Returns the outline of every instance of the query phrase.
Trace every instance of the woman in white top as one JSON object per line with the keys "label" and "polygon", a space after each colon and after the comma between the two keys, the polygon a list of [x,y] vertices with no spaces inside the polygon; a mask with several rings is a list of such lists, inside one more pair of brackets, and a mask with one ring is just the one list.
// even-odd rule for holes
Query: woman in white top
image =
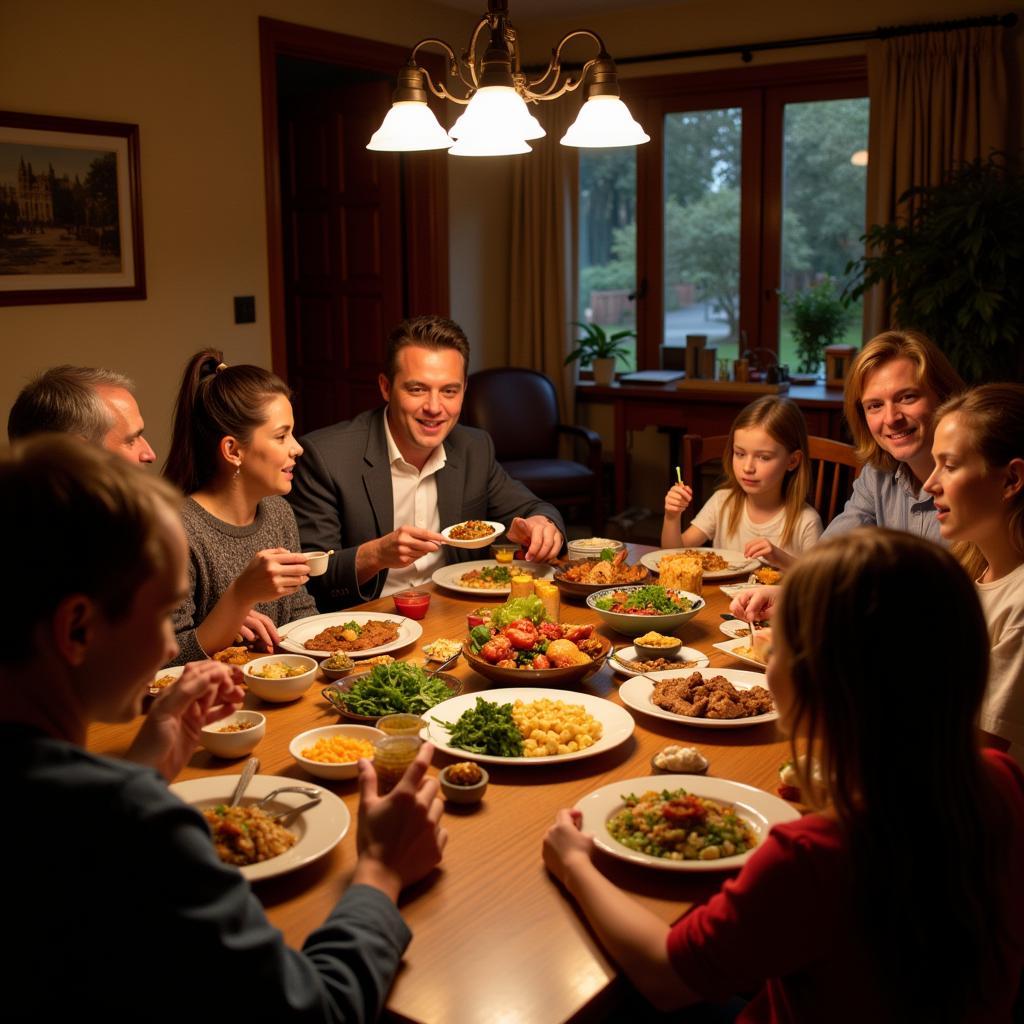
{"label": "woman in white top", "polygon": [[719,548],[743,551],[748,558],[760,557],[778,566],[789,566],[796,556],[814,544],[823,531],[819,514],[806,501],[810,480],[810,470],[806,422],[798,406],[788,398],[765,396],[745,407],[733,422],[722,461],[726,482],[714,493],[684,532],[680,530],[681,515],[692,501],[692,488],[684,482],[677,483],[666,494],[661,543],[664,548],[699,546],[709,541]]}
{"label": "woman in white top", "polygon": [[991,648],[989,682],[979,721],[982,730],[1003,740],[1014,757],[1024,765],[1024,384],[990,384],[977,387],[944,403],[936,412],[936,425],[932,451],[936,466],[923,487],[933,496],[941,536],[952,544],[976,584],[988,626]]}

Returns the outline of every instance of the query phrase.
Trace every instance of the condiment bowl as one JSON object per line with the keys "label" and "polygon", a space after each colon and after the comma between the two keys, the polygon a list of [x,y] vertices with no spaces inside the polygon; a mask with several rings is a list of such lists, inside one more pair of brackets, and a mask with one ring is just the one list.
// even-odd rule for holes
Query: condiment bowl
{"label": "condiment bowl", "polygon": [[309,576],[318,576],[326,573],[330,553],[322,551],[302,552],[307,560],[307,570]]}
{"label": "condiment bowl", "polygon": [[348,667],[342,668],[334,668],[328,664],[335,655],[333,655],[320,663],[321,670],[326,678],[333,680],[344,678],[356,668],[356,662],[343,652],[338,652],[346,658],[348,662]]}
{"label": "condiment bowl", "polygon": [[[243,672],[247,686],[252,692],[265,701],[273,703],[284,703],[296,700],[309,688],[317,674],[318,664],[313,658],[302,655],[276,654],[255,659],[244,666]],[[300,667],[306,670],[301,675],[280,679],[268,679],[252,674],[264,666],[275,663],[282,663],[291,667]]]}
{"label": "condiment bowl", "polygon": [[[266,729],[266,718],[262,713],[245,710],[239,710],[201,729],[200,738],[201,745],[215,756],[227,759],[239,758],[248,755],[264,737]],[[225,727],[245,724],[246,728],[225,732]]]}
{"label": "condiment bowl", "polygon": [[302,751],[311,747],[320,739],[338,736],[366,741],[371,743],[385,735],[382,731],[369,726],[350,724],[339,724],[311,729],[294,737],[289,744],[289,752],[298,764],[312,775],[328,780],[341,780],[354,778],[358,773],[358,761],[342,762],[319,762],[303,756]]}
{"label": "condiment bowl", "polygon": [[481,773],[481,778],[479,782],[470,786],[456,784],[448,780],[448,774],[455,765],[449,765],[439,773],[439,784],[445,799],[454,803],[467,804],[477,803],[481,801],[489,783],[489,774],[482,766],[477,765]]}
{"label": "condiment bowl", "polygon": [[[640,660],[648,660],[658,658],[672,658],[682,646],[682,641],[677,638],[670,638],[673,642],[662,645],[642,643],[640,639],[636,637],[633,644]],[[643,635],[652,631],[648,630]]]}

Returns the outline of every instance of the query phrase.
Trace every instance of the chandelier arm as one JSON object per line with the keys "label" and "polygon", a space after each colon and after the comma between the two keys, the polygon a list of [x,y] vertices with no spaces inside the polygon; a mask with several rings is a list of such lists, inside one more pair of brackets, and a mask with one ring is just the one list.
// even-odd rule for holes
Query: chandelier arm
{"label": "chandelier arm", "polygon": [[581,69],[577,77],[567,76],[560,86],[557,75],[545,90],[537,91],[527,85],[527,95],[531,100],[547,101],[556,99],[579,88],[583,83],[590,69],[597,63],[600,58],[595,57],[585,63]]}
{"label": "chandelier arm", "polygon": [[[548,95],[556,85],[561,69],[561,57],[564,47],[573,39],[578,36],[582,36],[592,39],[597,43],[599,50],[597,57],[590,59],[582,70],[574,88],[578,86],[585,76],[586,72],[596,59],[608,56],[602,39],[599,34],[588,29],[578,29],[567,33],[552,50],[552,57],[546,69],[536,78],[525,82],[526,88],[533,94],[550,98],[556,98]],[[554,81],[546,88],[539,88],[553,73]]]}
{"label": "chandelier arm", "polygon": [[[492,27],[489,13],[485,14],[478,21],[471,35],[470,39],[458,65],[458,76],[465,86],[471,91],[475,91],[479,86],[476,70],[476,62],[475,57],[479,36],[485,27]],[[463,68],[468,69],[471,81],[466,79]]]}
{"label": "chandelier arm", "polygon": [[[409,60],[410,64],[415,64],[415,59],[420,48],[428,44],[435,44],[443,50],[447,60],[447,72],[453,78],[457,78],[470,94],[476,89],[475,83],[467,80],[464,76],[460,62],[453,48],[443,40],[435,37],[428,37],[417,42],[411,51]],[[435,85],[426,67],[420,67],[430,91],[440,99],[445,99],[463,105],[468,104],[469,97],[459,97],[448,90],[443,81]],[[476,30],[479,31],[479,23]]]}

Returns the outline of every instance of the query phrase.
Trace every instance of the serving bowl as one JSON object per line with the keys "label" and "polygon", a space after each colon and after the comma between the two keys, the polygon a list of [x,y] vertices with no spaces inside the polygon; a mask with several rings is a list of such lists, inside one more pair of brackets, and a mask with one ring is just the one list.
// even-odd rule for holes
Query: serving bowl
{"label": "serving bowl", "polygon": [[[586,598],[591,594],[608,588],[609,584],[605,582],[592,584],[576,582],[565,579],[566,571],[583,563],[593,561],[597,556],[593,555],[586,558],[578,558],[563,564],[552,578],[552,582],[559,588],[563,595],[571,597]],[[643,573],[634,585],[642,585],[650,581],[652,577],[651,571],[645,566],[639,566]]]}
{"label": "serving bowl", "polygon": [[[215,756],[228,759],[243,757],[250,753],[265,735],[266,727],[266,718],[262,713],[245,710],[239,710],[216,722],[202,728],[200,734],[200,744]],[[244,725],[248,727],[236,731],[224,732],[225,726]]]}
{"label": "serving bowl", "polygon": [[489,662],[471,650],[468,641],[463,644],[463,655],[471,668],[489,680],[505,685],[524,687],[536,686],[547,687],[563,687],[572,685],[586,679],[602,666],[612,646],[610,640],[594,632],[591,636],[601,642],[601,651],[587,663],[560,668],[536,669],[517,669],[500,667]]}
{"label": "serving bowl", "polygon": [[358,773],[358,761],[332,763],[316,761],[303,756],[301,751],[310,747],[320,739],[337,736],[368,741],[371,744],[385,735],[381,730],[368,726],[353,724],[337,724],[311,729],[299,734],[292,739],[289,745],[289,752],[296,762],[312,775],[328,780],[340,780],[354,778]]}
{"label": "serving bowl", "polygon": [[[343,717],[357,723],[374,724],[383,716],[377,714],[368,716],[359,714],[349,711],[345,700],[345,696],[356,682],[369,676],[371,672],[361,672],[355,675],[346,678],[344,682],[332,684],[322,689],[321,693],[331,706]],[[445,673],[437,673],[436,678],[442,681],[451,692],[451,696],[457,696],[462,693],[464,683],[455,676]]]}
{"label": "serving bowl", "polygon": [[630,593],[640,588],[636,586],[609,587],[590,595],[586,600],[587,606],[596,612],[608,626],[625,636],[636,637],[652,630],[664,634],[670,633],[694,617],[706,605],[703,598],[690,592],[679,590],[674,592],[688,598],[692,603],[690,610],[656,615],[621,613],[598,608],[596,602],[602,598],[621,592]]}
{"label": "serving bowl", "polygon": [[[318,665],[315,659],[303,655],[285,654],[276,654],[255,659],[247,663],[242,669],[248,688],[262,700],[273,703],[284,703],[296,700],[310,687],[317,673]],[[282,663],[291,667],[300,667],[305,670],[302,674],[281,679],[267,679],[253,674],[254,671],[273,663]]]}

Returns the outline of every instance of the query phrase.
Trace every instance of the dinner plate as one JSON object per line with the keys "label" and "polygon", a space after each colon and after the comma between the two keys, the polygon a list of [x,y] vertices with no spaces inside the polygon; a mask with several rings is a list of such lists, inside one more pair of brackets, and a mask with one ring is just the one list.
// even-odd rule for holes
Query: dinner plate
{"label": "dinner plate", "polygon": [[[583,693],[555,689],[522,687],[507,687],[459,695],[437,705],[424,715],[429,722],[421,734],[434,743],[438,750],[456,757],[489,764],[536,765],[547,766],[597,756],[623,743],[633,732],[635,724],[631,715],[621,707],[603,698]],[[603,728],[602,737],[587,749],[565,754],[541,757],[504,757],[476,753],[450,745],[450,731],[439,722],[456,722],[463,712],[475,706],[478,697],[497,704],[507,704],[520,700],[526,703],[545,699],[583,706],[589,715],[601,722]]]}
{"label": "dinner plate", "polygon": [[759,661],[744,654],[738,653],[738,648],[750,647],[750,634],[748,629],[745,634],[741,636],[728,641],[714,644],[711,646],[734,658],[764,672],[767,664]]}
{"label": "dinner plate", "polygon": [[511,584],[504,584],[487,587],[473,587],[460,583],[461,577],[474,570],[501,565],[506,566],[514,572],[528,572],[536,579],[549,579],[554,573],[553,567],[547,564],[517,560],[510,563],[499,563],[491,559],[457,563],[440,567],[432,575],[432,581],[437,585],[456,592],[483,597],[491,596],[500,597],[508,596]]}
{"label": "dinner plate", "polygon": [[[283,854],[258,863],[238,868],[250,882],[284,874],[312,862],[329,852],[346,835],[351,823],[351,815],[343,802],[333,793],[317,785],[293,778],[258,774],[252,778],[242,801],[243,807],[256,803],[277,788],[301,784],[318,790],[321,798],[320,804],[305,811],[294,821],[285,826],[297,836],[297,842]],[[182,800],[200,810],[229,802],[240,775],[209,776],[175,783],[168,788]],[[268,812],[280,813],[309,802],[309,798],[299,793],[282,793],[269,804]]]}
{"label": "dinner plate", "polygon": [[718,626],[721,632],[731,639],[743,636],[749,637],[750,631],[748,623],[741,619],[734,618],[725,620]]}
{"label": "dinner plate", "polygon": [[[777,711],[751,717],[735,719],[708,719],[679,715],[656,706],[651,701],[655,681],[678,676],[679,671],[662,671],[634,676],[619,686],[619,697],[625,705],[642,713],[674,722],[700,728],[727,729],[747,727],[775,721],[778,717]],[[754,686],[765,686],[764,674],[741,670],[710,668],[703,673],[706,677],[721,676],[728,680],[737,690],[748,689]]]}
{"label": "dinner plate", "polygon": [[717,548],[700,547],[694,548],[661,549],[642,555],[641,562],[653,572],[658,572],[658,563],[663,556],[687,553],[700,555],[714,553],[728,562],[727,568],[703,573],[703,581],[727,579],[760,567],[760,559],[748,558],[740,551]]}
{"label": "dinner plate", "polygon": [[[608,664],[617,674],[629,677],[643,674],[638,670],[630,667],[623,662],[637,660],[638,656],[634,646],[626,646],[614,651],[608,658]],[[693,648],[683,646],[677,650],[672,659],[680,662],[679,671],[694,670],[709,665],[709,660],[708,656]],[[686,666],[681,663],[689,661],[696,662],[694,665]]]}
{"label": "dinner plate", "polygon": [[399,649],[415,642],[422,635],[423,629],[419,623],[401,615],[376,612],[347,610],[302,618],[288,624],[282,632],[281,649],[292,653],[323,657],[327,657],[334,652],[306,648],[304,644],[326,628],[345,624],[353,621],[361,625],[371,620],[386,620],[400,624],[396,640],[364,650],[346,652],[354,660],[386,653]]}
{"label": "dinner plate", "polygon": [[749,580],[745,582],[720,585],[719,589],[724,594],[730,597],[734,597],[745,590],[756,589],[770,585],[761,583],[751,576]]}
{"label": "dinner plate", "polygon": [[[582,813],[582,831],[592,835],[596,846],[615,857],[636,864],[669,871],[700,872],[740,869],[760,846],[773,826],[798,819],[800,815],[796,809],[780,798],[749,785],[719,778],[674,774],[659,774],[607,784],[585,796],[576,806]],[[623,794],[683,789],[690,794],[732,805],[738,815],[751,826],[757,837],[758,844],[744,854],[713,861],[681,861],[664,859],[630,849],[613,838],[606,828],[608,820],[624,807]]]}
{"label": "dinner plate", "polygon": [[450,531],[464,523],[457,523],[444,528],[440,532],[449,546],[468,549],[476,549],[485,547],[493,543],[505,530],[503,523],[492,521],[482,521],[492,528],[492,532],[483,537],[464,540],[450,538]]}

